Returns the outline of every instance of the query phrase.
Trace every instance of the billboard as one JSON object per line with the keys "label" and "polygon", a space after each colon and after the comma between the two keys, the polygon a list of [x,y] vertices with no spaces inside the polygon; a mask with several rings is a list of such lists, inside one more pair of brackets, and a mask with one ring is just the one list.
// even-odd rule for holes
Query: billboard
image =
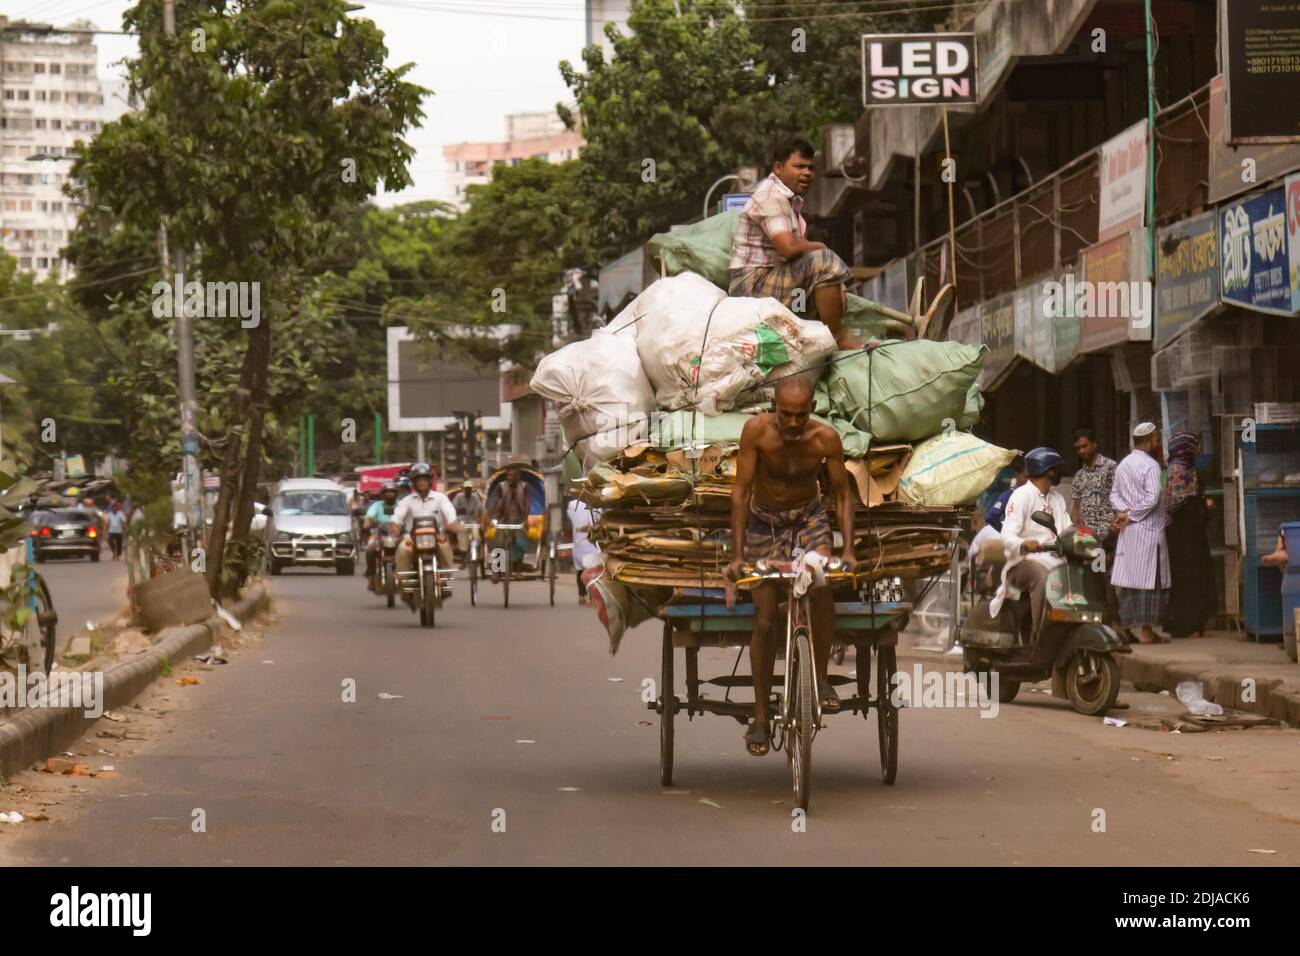
{"label": "billboard", "polygon": [[[476,368],[435,343],[416,339],[405,326],[394,326],[387,329],[388,415],[390,431],[439,431],[455,425],[455,411],[482,412],[485,430],[503,430],[510,428],[510,406],[502,401],[502,369],[497,366]],[[500,326],[479,332],[501,339],[513,333],[515,326]],[[462,329],[464,335],[474,334],[470,329]]]}
{"label": "billboard", "polygon": [[893,106],[974,104],[978,102],[975,34],[971,33],[944,33],[940,34],[865,34],[861,39],[864,107]]}
{"label": "billboard", "polygon": [[1221,60],[1226,80],[1227,100],[1226,126],[1230,143],[1300,142],[1300,99],[1294,94],[1300,83],[1300,4],[1275,0],[1233,0],[1220,3]]}

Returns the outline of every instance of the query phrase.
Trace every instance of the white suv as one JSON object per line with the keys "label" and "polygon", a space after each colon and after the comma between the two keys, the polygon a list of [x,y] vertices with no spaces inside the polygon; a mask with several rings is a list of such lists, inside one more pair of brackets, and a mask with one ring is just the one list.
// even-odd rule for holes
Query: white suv
{"label": "white suv", "polygon": [[267,559],[270,573],[277,576],[287,566],[333,566],[339,575],[352,575],[355,571],[357,547],[354,537],[346,489],[328,479],[296,478],[280,482],[272,501],[265,533]]}

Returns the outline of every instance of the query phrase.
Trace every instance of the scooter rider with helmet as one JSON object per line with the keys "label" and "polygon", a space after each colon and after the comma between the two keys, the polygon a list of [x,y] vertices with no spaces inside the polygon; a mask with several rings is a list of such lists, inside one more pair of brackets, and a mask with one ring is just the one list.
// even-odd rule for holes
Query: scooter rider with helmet
{"label": "scooter rider with helmet", "polygon": [[[435,517],[440,531],[438,550],[438,560],[443,567],[449,570],[455,567],[450,546],[441,535],[449,533],[459,533],[461,528],[454,508],[445,494],[432,489],[432,477],[430,467],[424,463],[417,463],[411,467],[410,476],[414,491],[400,501],[391,522],[404,537],[396,552],[396,568],[398,572],[408,572],[414,569],[414,548],[411,536],[414,519],[421,517]],[[403,597],[409,604],[413,600],[408,594]]]}
{"label": "scooter rider with helmet", "polygon": [[373,502],[366,512],[363,521],[363,528],[370,533],[366,548],[366,569],[367,587],[373,589],[375,566],[379,549],[378,530],[381,526],[392,522],[397,507],[398,489],[394,481],[390,480],[385,482],[381,490],[381,498]]}
{"label": "scooter rider with helmet", "polygon": [[[1045,594],[1048,572],[1065,560],[1057,554],[1043,553],[1045,547],[1054,543],[1057,536],[1071,526],[1069,505],[1055,487],[1061,480],[1062,456],[1053,448],[1037,447],[1025,455],[1026,482],[1013,491],[1006,505],[1001,534],[1001,538],[1008,561],[1004,584],[1007,597],[1016,598],[1027,592],[1030,596],[1032,632],[1039,630],[1045,605]],[[1051,514],[1056,526],[1055,533],[1032,520],[1032,515],[1039,510]]]}

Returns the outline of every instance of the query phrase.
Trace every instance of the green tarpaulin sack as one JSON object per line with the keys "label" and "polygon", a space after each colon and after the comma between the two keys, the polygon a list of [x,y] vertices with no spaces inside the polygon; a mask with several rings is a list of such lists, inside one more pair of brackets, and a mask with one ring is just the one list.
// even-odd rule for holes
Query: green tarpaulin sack
{"label": "green tarpaulin sack", "polygon": [[[652,259],[662,259],[665,274],[671,276],[686,272],[697,273],[724,291],[728,290],[730,282],[729,264],[734,236],[741,212],[733,211],[718,214],[670,232],[658,233],[649,240],[646,247]],[[877,303],[849,293],[843,320],[844,325],[868,336],[883,337],[888,334],[883,323],[885,318]],[[805,318],[815,318],[815,307],[809,295]]]}
{"label": "green tarpaulin sack", "polygon": [[967,428],[977,420],[983,402],[975,383],[982,368],[983,349],[959,343],[922,340],[905,342],[887,342],[869,353],[838,353],[829,373],[828,386],[834,416],[879,441],[918,441],[944,431],[947,420],[950,428]]}

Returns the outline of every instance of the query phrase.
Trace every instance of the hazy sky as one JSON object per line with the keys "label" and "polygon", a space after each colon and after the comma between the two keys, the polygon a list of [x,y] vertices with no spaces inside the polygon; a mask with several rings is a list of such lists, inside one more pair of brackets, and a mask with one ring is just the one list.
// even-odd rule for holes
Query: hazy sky
{"label": "hazy sky", "polygon": [[[503,139],[505,113],[553,109],[555,102],[568,99],[568,91],[559,75],[558,62],[566,58],[578,65],[585,36],[584,0],[362,0],[365,9],[352,15],[371,18],[386,35],[389,65],[416,64],[408,79],[434,92],[424,100],[425,124],[408,138],[417,151],[410,170],[415,185],[400,193],[379,198],[385,204],[438,197],[442,183],[441,145],[458,142]],[[91,18],[99,29],[120,30],[122,13],[133,4],[124,0],[0,0],[0,15],[63,26],[82,18]],[[113,63],[135,53],[135,39],[125,36],[98,36],[100,75],[122,73]]]}

